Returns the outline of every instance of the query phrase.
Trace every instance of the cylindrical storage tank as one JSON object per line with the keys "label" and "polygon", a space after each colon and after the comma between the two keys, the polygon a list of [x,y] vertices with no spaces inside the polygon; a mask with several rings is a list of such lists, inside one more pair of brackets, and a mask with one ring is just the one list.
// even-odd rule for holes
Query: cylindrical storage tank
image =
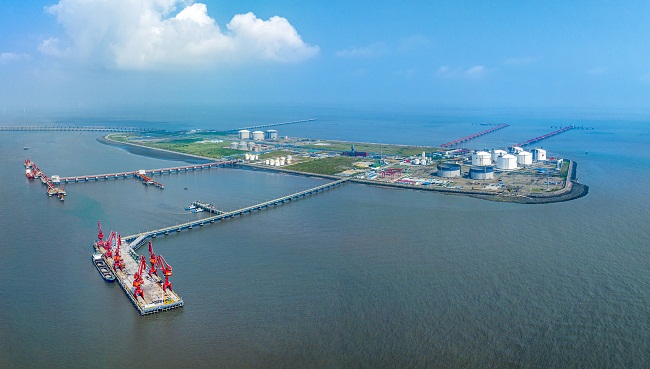
{"label": "cylindrical storage tank", "polygon": [[253,131],[252,134],[252,139],[255,141],[263,141],[265,135],[263,131]]}
{"label": "cylindrical storage tank", "polygon": [[268,165],[269,165],[270,161],[269,159],[265,159],[265,164]]}
{"label": "cylindrical storage tank", "polygon": [[245,159],[246,161],[250,160],[250,155],[249,154],[245,154]]}
{"label": "cylindrical storage tank", "polygon": [[232,149],[236,149],[238,148],[238,144],[237,142],[233,142],[230,144],[230,148]]}
{"label": "cylindrical storage tank", "polygon": [[276,130],[270,129],[265,131],[265,138],[271,140],[276,140],[278,137],[278,131]]}
{"label": "cylindrical storage tank", "polygon": [[414,159],[413,164],[416,165],[420,165],[420,159]]}
{"label": "cylindrical storage tank", "polygon": [[239,130],[238,132],[238,136],[240,140],[246,140],[250,139],[250,131],[248,130]]}
{"label": "cylindrical storage tank", "polygon": [[461,173],[461,167],[459,164],[451,163],[446,163],[438,165],[438,176],[446,178],[460,177]]}
{"label": "cylindrical storage tank", "polygon": [[253,150],[256,145],[253,141],[249,141],[248,143],[247,141],[247,147],[249,150]]}
{"label": "cylindrical storage tank", "polygon": [[287,160],[289,160],[287,161],[292,160],[292,156],[291,155],[287,155]]}
{"label": "cylindrical storage tank", "polygon": [[259,160],[259,155],[256,154],[254,160]]}
{"label": "cylindrical storage tank", "polygon": [[512,152],[515,154],[517,154],[525,150],[521,147],[514,146],[513,148],[512,146]]}
{"label": "cylindrical storage tank", "polygon": [[517,154],[517,161],[518,165],[522,165],[524,166],[531,165],[532,163],[532,153],[527,151],[522,151]]}
{"label": "cylindrical storage tank", "polygon": [[533,159],[535,161],[543,161],[547,160],[546,154],[546,150],[539,148],[537,148],[532,151]]}
{"label": "cylindrical storage tank", "polygon": [[479,151],[479,152],[472,154],[472,165],[475,166],[483,166],[490,165],[491,163],[491,155],[488,153],[483,151]]}
{"label": "cylindrical storage tank", "polygon": [[493,179],[494,177],[494,167],[492,166],[472,166],[470,169],[470,178],[473,179],[482,180]]}
{"label": "cylindrical storage tank", "polygon": [[496,163],[499,156],[506,155],[507,153],[506,151],[498,149],[492,151],[491,159],[493,163]]}
{"label": "cylindrical storage tank", "polygon": [[248,147],[246,142],[244,141],[242,141],[238,143],[238,149],[243,150],[247,150]]}
{"label": "cylindrical storage tank", "polygon": [[509,154],[505,154],[497,158],[497,169],[504,170],[513,170],[517,168],[517,158],[513,155]]}

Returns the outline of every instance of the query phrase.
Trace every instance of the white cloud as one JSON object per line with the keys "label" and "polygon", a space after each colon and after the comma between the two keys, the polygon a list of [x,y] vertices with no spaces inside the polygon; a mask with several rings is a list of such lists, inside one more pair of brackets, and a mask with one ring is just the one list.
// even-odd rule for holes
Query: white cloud
{"label": "white cloud", "polygon": [[387,48],[384,43],[378,42],[366,46],[358,47],[352,47],[337,51],[334,55],[338,57],[349,58],[356,58],[360,57],[369,58],[379,56],[387,52]]}
{"label": "white cloud", "polygon": [[208,14],[206,5],[187,0],[61,0],[56,4],[45,9],[54,15],[65,30],[67,41],[53,38],[43,41],[39,49],[43,54],[78,58],[118,69],[157,70],[192,67],[207,67],[220,63],[242,63],[260,61],[269,61],[289,63],[302,61],[317,55],[319,47],[304,43],[294,27],[284,18],[276,16],[266,20],[259,19],[252,13],[235,15],[226,26],[227,31],[222,31],[213,19]]}
{"label": "white cloud", "polygon": [[10,52],[3,52],[1,53],[0,54],[0,62],[16,62],[25,60],[30,59],[30,55],[29,54]]}
{"label": "white cloud", "polygon": [[467,77],[474,78],[478,78],[484,75],[486,71],[486,67],[479,65],[471,67],[464,71],[464,75]]}
{"label": "white cloud", "polygon": [[436,74],[440,76],[451,76],[454,72],[451,68],[445,65],[441,66],[440,66],[437,71]]}

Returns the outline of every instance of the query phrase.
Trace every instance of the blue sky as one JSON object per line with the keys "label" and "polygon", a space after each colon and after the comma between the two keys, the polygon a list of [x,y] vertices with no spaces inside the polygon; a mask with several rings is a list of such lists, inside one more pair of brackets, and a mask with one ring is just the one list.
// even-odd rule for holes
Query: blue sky
{"label": "blue sky", "polygon": [[0,106],[57,105],[125,105],[247,103],[344,104],[416,104],[441,107],[570,108],[647,109],[650,96],[650,1],[581,1],[563,2],[461,1],[329,1],[325,2],[277,1],[74,0],[42,1],[27,0],[0,4]]}

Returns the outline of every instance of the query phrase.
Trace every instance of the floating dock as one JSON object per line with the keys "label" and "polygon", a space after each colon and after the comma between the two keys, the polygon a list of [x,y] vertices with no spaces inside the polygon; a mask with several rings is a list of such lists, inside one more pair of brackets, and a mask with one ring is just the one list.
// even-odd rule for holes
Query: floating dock
{"label": "floating dock", "polygon": [[501,124],[497,126],[484,131],[479,132],[474,134],[457,139],[440,145],[441,148],[453,146],[473,139],[493,132],[507,127],[510,126],[507,124]]}
{"label": "floating dock", "polygon": [[[135,251],[142,244],[132,247],[128,247],[124,256],[119,259],[123,261],[122,268],[115,268],[115,261],[112,257],[108,257],[106,249],[100,246],[100,242],[94,242],[93,248],[96,252],[101,253],[102,257],[115,276],[117,281],[127,296],[136,308],[140,315],[148,315],[181,307],[185,304],[182,299],[174,290],[163,288],[164,282],[158,275],[154,273],[150,274],[145,270],[140,267],[140,260],[144,256],[139,256]],[[134,284],[135,276],[139,271],[142,277],[140,287],[142,291],[142,295],[136,297]],[[113,242],[109,236],[109,242]]]}

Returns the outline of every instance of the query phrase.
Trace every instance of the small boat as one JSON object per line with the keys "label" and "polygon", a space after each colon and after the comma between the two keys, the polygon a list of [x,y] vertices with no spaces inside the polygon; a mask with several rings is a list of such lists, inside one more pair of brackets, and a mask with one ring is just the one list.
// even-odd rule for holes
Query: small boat
{"label": "small boat", "polygon": [[25,150],[29,150],[29,147],[28,146],[24,146],[23,149]]}
{"label": "small boat", "polygon": [[115,276],[108,266],[103,258],[101,253],[92,253],[92,260],[99,273],[101,274],[105,281],[110,282],[114,282]]}

